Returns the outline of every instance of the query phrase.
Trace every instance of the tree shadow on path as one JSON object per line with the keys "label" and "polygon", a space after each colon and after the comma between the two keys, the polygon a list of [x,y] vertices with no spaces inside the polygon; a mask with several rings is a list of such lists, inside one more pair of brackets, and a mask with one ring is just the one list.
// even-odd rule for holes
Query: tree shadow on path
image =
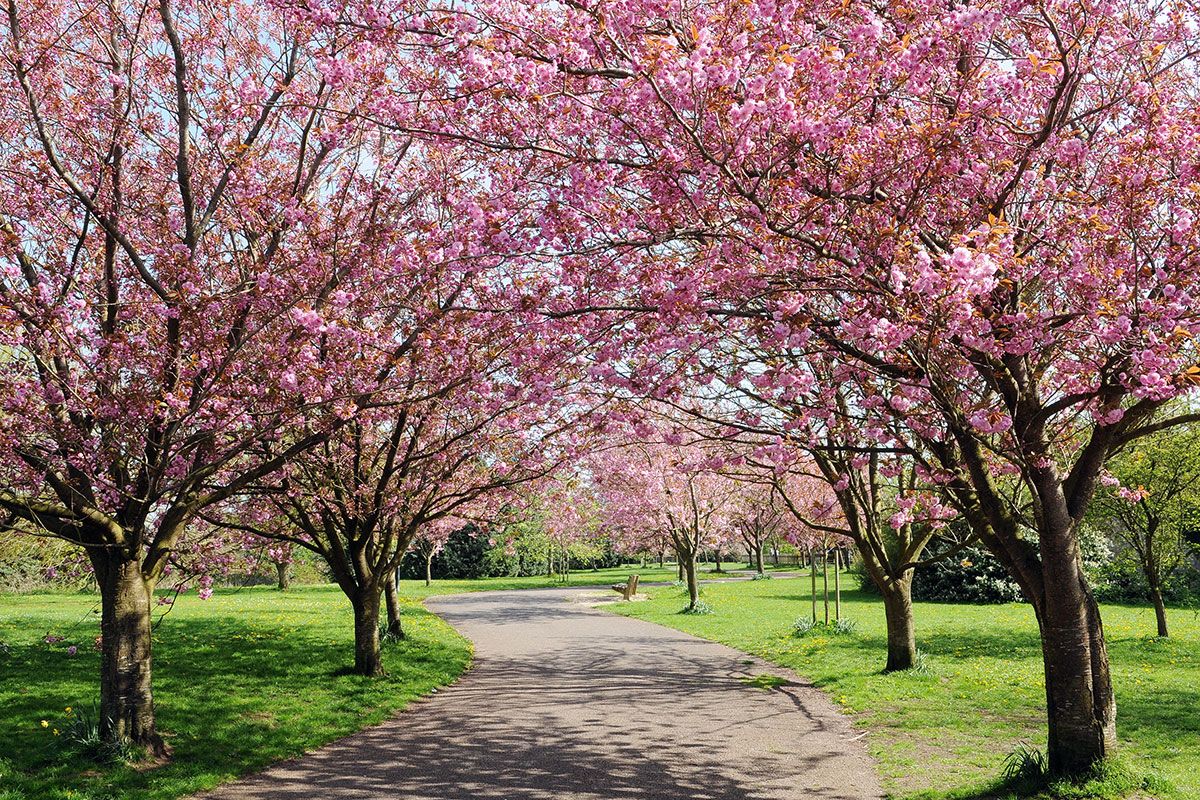
{"label": "tree shadow on path", "polygon": [[704,800],[866,800],[880,796],[869,761],[861,749],[846,743],[854,732],[822,695],[790,677],[767,690],[745,680],[762,668],[747,667],[745,654],[657,626],[570,605],[552,597],[538,602],[526,592],[522,599],[455,596],[429,604],[477,642],[479,658],[474,669],[459,682],[389,722],[214,793],[211,798],[293,800],[304,798],[406,798],[426,800],[471,800],[645,798]]}

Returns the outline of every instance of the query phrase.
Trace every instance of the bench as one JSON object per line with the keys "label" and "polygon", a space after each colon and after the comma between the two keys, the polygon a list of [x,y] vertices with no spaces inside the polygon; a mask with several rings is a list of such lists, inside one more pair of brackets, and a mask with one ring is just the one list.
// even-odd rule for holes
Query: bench
{"label": "bench", "polygon": [[624,600],[629,601],[636,594],[639,580],[639,576],[635,574],[630,576],[627,583],[615,584],[610,587],[615,591],[622,594]]}

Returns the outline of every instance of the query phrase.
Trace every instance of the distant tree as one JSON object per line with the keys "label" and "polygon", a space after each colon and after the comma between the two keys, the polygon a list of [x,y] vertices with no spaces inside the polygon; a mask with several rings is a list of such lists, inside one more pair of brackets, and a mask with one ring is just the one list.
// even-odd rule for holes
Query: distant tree
{"label": "distant tree", "polygon": [[702,549],[713,547],[732,534],[733,524],[730,515],[734,509],[738,484],[722,467],[722,459],[700,445],[682,443],[673,432],[658,431],[661,440],[652,442],[632,442],[626,446],[605,451],[596,458],[592,467],[599,494],[603,519],[613,530],[634,531],[655,531],[666,538],[674,550],[688,588],[690,610],[694,610],[700,600],[695,562]]}
{"label": "distant tree", "polygon": [[1155,609],[1158,637],[1169,636],[1163,587],[1171,576],[1186,566],[1191,545],[1186,536],[1200,509],[1200,426],[1190,426],[1141,440],[1109,463],[1109,472],[1103,479],[1107,489],[1098,493],[1089,515],[1091,523],[1109,535],[1120,550],[1119,555],[1133,559],[1145,580],[1147,594]]}
{"label": "distant tree", "polygon": [[424,579],[426,587],[432,584],[432,562],[434,557],[443,550],[450,536],[455,529],[453,518],[446,520],[439,520],[424,527],[411,544],[411,550],[420,556],[424,567]]}
{"label": "distant tree", "polygon": [[770,542],[785,535],[794,524],[794,518],[782,498],[771,483],[767,482],[746,483],[740,494],[736,511],[733,515],[737,531],[746,549],[751,565],[760,576],[764,573],[764,551]]}
{"label": "distant tree", "polygon": [[816,536],[837,536],[854,543],[865,570],[882,594],[887,625],[887,671],[908,670],[916,665],[916,646],[912,599],[913,570],[925,563],[922,557],[926,547],[952,513],[919,477],[916,467],[906,459],[873,453],[864,458],[835,450],[809,449],[812,461],[791,467],[788,480],[778,482],[778,492],[797,519]]}

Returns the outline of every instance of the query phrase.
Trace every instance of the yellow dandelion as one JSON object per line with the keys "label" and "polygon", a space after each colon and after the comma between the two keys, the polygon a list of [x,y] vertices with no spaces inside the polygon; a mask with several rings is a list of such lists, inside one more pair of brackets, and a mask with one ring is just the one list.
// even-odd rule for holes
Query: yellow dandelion
{"label": "yellow dandelion", "polygon": [[49,727],[49,723],[48,721],[43,719],[40,723],[41,727],[45,728]]}

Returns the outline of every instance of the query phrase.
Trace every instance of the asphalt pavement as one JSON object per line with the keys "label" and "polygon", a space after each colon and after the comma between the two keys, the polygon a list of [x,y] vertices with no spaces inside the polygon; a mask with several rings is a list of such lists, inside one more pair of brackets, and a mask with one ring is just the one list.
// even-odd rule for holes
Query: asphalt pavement
{"label": "asphalt pavement", "polygon": [[426,605],[475,643],[476,662],[461,680],[384,723],[204,795],[212,800],[284,800],[384,798],[403,800],[613,800],[620,797],[677,800],[875,800],[883,796],[861,737],[825,696],[793,674],[732,649],[661,626],[604,612],[589,605],[597,590],[557,589],[475,593],[431,598]]}

